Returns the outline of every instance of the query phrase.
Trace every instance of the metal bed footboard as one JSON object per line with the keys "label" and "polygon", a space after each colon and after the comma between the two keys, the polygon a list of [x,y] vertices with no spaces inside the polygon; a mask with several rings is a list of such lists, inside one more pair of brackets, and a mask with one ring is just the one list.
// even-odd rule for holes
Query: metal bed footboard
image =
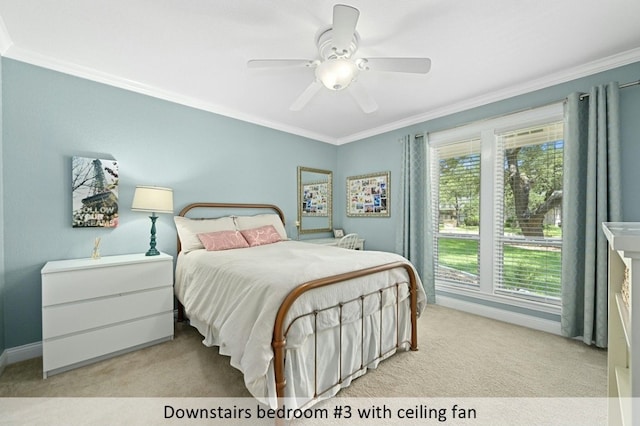
{"label": "metal bed footboard", "polygon": [[[342,315],[339,320],[340,333],[339,366],[338,381],[324,389],[318,389],[317,370],[318,366],[317,353],[317,342],[314,360],[314,400],[337,385],[338,385],[372,363],[385,358],[402,344],[408,342],[399,342],[399,331],[400,323],[399,319],[400,307],[399,286],[404,285],[409,285],[409,295],[411,330],[410,349],[414,351],[418,350],[417,343],[417,281],[415,271],[410,264],[403,262],[391,263],[314,280],[303,284],[292,290],[284,300],[278,311],[274,325],[272,344],[274,355],[274,372],[276,384],[276,393],[279,406],[285,397],[285,389],[287,384],[285,375],[286,341],[287,334],[294,322],[304,317],[313,315],[315,319],[321,311],[338,308],[340,311],[345,304],[360,300],[363,312],[360,316],[362,331],[361,349],[362,353],[360,369],[350,372],[344,377],[342,370]],[[348,280],[387,271],[396,268],[404,268],[408,275],[408,282],[398,282],[352,299],[343,301],[337,304],[295,317],[286,324],[285,320],[290,309],[294,303],[302,294],[315,289],[339,283]],[[368,297],[378,294],[380,295],[380,307],[375,313],[380,315],[380,332],[382,336],[383,324],[383,312],[382,293],[395,288],[396,292],[395,304],[396,308],[396,344],[392,349],[383,352],[381,339],[378,355],[373,359],[364,361],[364,300]]]}

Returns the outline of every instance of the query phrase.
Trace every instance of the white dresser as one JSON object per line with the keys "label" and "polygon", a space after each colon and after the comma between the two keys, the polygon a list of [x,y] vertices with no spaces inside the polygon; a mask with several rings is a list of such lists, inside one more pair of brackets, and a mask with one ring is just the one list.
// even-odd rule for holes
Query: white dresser
{"label": "white dresser", "polygon": [[41,270],[42,288],[43,377],[156,343],[172,339],[174,331],[173,314],[173,257],[166,254],[146,257],[143,253],[130,255],[106,256],[95,260],[90,258],[55,261],[48,262]]}
{"label": "white dresser", "polygon": [[[608,273],[609,287],[608,328],[608,384],[609,408],[609,425],[621,425],[628,426],[637,425],[640,418],[640,407],[638,403],[640,395],[640,222],[612,222],[603,224],[603,230],[609,242],[609,269]],[[629,285],[622,286],[626,280]]]}
{"label": "white dresser", "polygon": [[[331,238],[308,239],[303,239],[299,241],[317,244],[321,245],[336,246],[340,240],[340,238]],[[358,243],[355,249],[358,250],[364,250],[365,239],[359,238]]]}

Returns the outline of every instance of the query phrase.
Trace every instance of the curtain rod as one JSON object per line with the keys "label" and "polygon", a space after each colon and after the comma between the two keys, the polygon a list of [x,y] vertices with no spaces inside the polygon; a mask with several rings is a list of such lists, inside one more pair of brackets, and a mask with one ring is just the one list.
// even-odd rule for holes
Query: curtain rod
{"label": "curtain rod", "polygon": [[[621,89],[634,86],[636,85],[640,85],[640,80],[635,80],[637,81],[634,81],[626,83],[619,85],[620,90]],[[588,93],[584,93],[579,96],[579,99],[582,100],[589,97],[591,95]]]}
{"label": "curtain rod", "polygon": [[[488,119],[493,119],[512,114],[530,110],[537,108],[543,107],[567,100],[566,96],[563,99],[547,103],[547,104],[524,108],[519,110],[510,112],[487,118]],[[640,85],[640,79],[635,81],[629,82],[619,85],[619,89]],[[587,93],[580,95],[579,99],[582,100],[585,98],[589,97],[589,93]],[[424,136],[424,132],[419,134],[414,134],[414,138],[420,137]],[[454,127],[460,127],[470,124],[465,122],[465,124],[461,124]]]}

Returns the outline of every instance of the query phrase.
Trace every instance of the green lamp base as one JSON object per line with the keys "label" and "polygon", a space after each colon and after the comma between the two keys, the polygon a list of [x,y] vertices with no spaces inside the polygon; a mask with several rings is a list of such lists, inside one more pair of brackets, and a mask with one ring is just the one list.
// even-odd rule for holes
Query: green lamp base
{"label": "green lamp base", "polygon": [[151,256],[160,255],[160,253],[157,249],[153,248],[154,249],[150,249],[144,254],[147,256]]}
{"label": "green lamp base", "polygon": [[149,250],[144,254],[147,256],[152,256],[159,255],[160,253],[156,248],[156,228],[155,223],[157,219],[157,217],[154,212],[150,218],[152,223],[151,230],[150,242],[150,246]]}

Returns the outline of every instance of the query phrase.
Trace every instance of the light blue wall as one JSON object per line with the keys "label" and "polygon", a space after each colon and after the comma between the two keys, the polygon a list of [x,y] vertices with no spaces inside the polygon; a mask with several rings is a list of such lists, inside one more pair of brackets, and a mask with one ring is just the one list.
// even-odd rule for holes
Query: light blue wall
{"label": "light blue wall", "polygon": [[[289,219],[287,230],[293,235],[296,212],[296,166],[301,165],[334,171],[334,225],[366,237],[368,249],[395,251],[398,194],[402,151],[398,139],[407,134],[441,130],[481,119],[541,105],[562,99],[571,91],[586,91],[593,85],[614,80],[625,82],[640,79],[640,63],[592,76],[337,147],[118,89],[2,58],[3,113],[0,167],[4,167],[0,199],[0,223],[4,223],[4,256],[0,256],[0,307],[3,296],[5,304],[4,326],[0,315],[0,345],[0,349],[41,341],[40,270],[47,260],[89,256],[94,238],[102,236],[102,255],[145,251],[148,246],[149,221],[146,216],[129,211],[134,186],[138,184],[170,186],[175,190],[175,211],[192,201],[272,202],[281,206]],[[71,229],[70,161],[73,154],[117,159],[120,167],[120,226],[113,230]],[[622,90],[623,186],[624,219],[640,221],[640,197],[636,197],[635,182],[640,181],[640,170],[637,166],[640,150],[640,86]],[[391,171],[391,218],[346,218],[345,177],[379,171]],[[169,216],[160,216],[158,227],[158,247],[164,251],[175,254],[175,231]]]}
{"label": "light blue wall", "polygon": [[[621,90],[621,128],[622,150],[622,163],[621,168],[622,172],[623,214],[623,219],[626,221],[640,222],[640,199],[638,187],[640,179],[640,84]],[[636,64],[632,69],[628,79],[621,79],[620,82],[635,81],[640,80],[640,64]]]}
{"label": "light blue wall", "polygon": [[[5,282],[5,345],[10,348],[41,340],[41,298],[40,269],[49,260],[90,256],[94,238],[100,235],[102,255],[143,252],[148,248],[150,222],[146,214],[130,212],[134,186],[140,184],[173,187],[176,211],[194,201],[243,202],[267,202],[280,205],[288,219],[287,231],[294,234],[296,211],[296,182],[298,165],[334,170],[336,165],[336,146],[269,129],[33,66],[4,58],[3,66],[4,132],[3,162],[4,166]],[[115,159],[119,162],[120,180],[119,191],[120,225],[112,230],[71,228],[71,157],[75,155]],[[175,229],[170,215],[162,215],[158,220],[158,249],[175,254]]]}
{"label": "light blue wall", "polygon": [[[336,214],[336,226],[340,226],[349,232],[357,232],[366,238],[366,249],[394,251],[398,216],[397,196],[401,171],[402,147],[398,140],[405,135],[426,132],[433,132],[500,115],[547,104],[564,99],[568,94],[574,91],[586,92],[594,85],[616,81],[624,83],[640,79],[640,62],[612,70],[477,108],[454,114],[340,146],[338,150],[338,161],[336,177],[336,198],[334,202]],[[640,158],[640,85],[621,90],[621,119],[623,194],[624,219],[628,221],[640,221],[640,199],[637,195],[637,184],[640,180],[640,168],[637,163]],[[380,171],[391,171],[391,218],[346,218],[345,192],[344,183],[346,177]]]}

